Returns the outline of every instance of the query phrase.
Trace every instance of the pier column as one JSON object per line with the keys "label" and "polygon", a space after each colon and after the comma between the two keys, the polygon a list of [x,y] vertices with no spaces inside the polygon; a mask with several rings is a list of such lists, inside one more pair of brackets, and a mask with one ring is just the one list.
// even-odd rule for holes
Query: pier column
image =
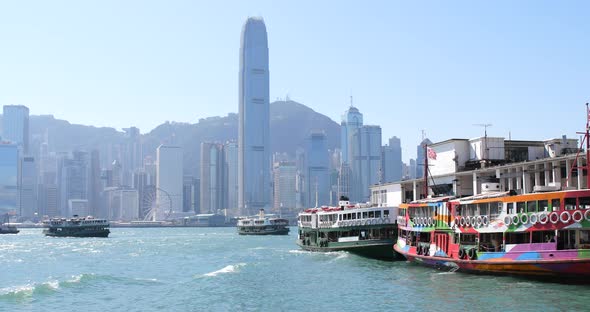
{"label": "pier column", "polygon": [[413,180],[413,201],[416,201],[417,199],[417,185],[416,180]]}
{"label": "pier column", "polygon": [[552,175],[553,182],[557,182],[561,183],[561,177],[560,162],[555,161],[553,162],[552,163]]}
{"label": "pier column", "polygon": [[583,171],[581,157],[578,157],[577,162],[577,169],[578,173],[577,180],[577,190],[582,189],[582,179]]}
{"label": "pier column", "polygon": [[477,177],[476,172],[473,172],[472,178],[473,190],[473,195],[477,195],[478,194],[477,189],[478,189],[477,186]]}
{"label": "pier column", "polygon": [[570,175],[571,167],[570,160],[566,159],[566,187],[569,187],[571,184],[571,179],[572,177],[568,175]]}
{"label": "pier column", "polygon": [[500,190],[504,190],[504,182],[502,178],[502,171],[500,169],[496,169],[496,178],[499,179],[500,186]]}
{"label": "pier column", "polygon": [[541,185],[540,180],[540,169],[536,163],[534,166],[534,185],[536,186]]}
{"label": "pier column", "polygon": [[544,178],[545,186],[549,185],[551,174],[551,173],[549,169],[549,163],[545,163],[543,164],[544,172]]}
{"label": "pier column", "polygon": [[522,187],[523,182],[523,178],[522,173],[521,174],[519,167],[515,168],[516,184],[516,189],[521,191],[521,193],[524,193],[524,191]]}
{"label": "pier column", "polygon": [[527,166],[526,165],[522,167],[522,176],[523,184],[522,186],[523,190],[523,194],[526,194],[531,192],[530,187],[530,174],[527,170]]}
{"label": "pier column", "polygon": [[453,190],[453,194],[455,194],[455,196],[459,196],[458,193],[458,181],[459,177],[457,176],[455,176],[455,178],[452,183]]}
{"label": "pier column", "polygon": [[512,175],[512,169],[507,169],[507,173],[508,187],[509,190],[513,190],[514,188],[513,180]]}

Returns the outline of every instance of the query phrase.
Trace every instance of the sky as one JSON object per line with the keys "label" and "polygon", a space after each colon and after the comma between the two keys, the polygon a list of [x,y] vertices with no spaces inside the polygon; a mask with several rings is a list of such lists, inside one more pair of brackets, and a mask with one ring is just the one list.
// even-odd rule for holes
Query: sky
{"label": "sky", "polygon": [[489,124],[487,135],[526,140],[540,140],[566,136],[573,137],[585,126],[585,103],[590,101],[590,25],[587,21],[590,2],[580,1],[274,1],[24,1],[0,1],[0,105],[19,104],[28,106],[32,115],[50,114],[73,123],[120,128],[138,126],[144,134],[165,121],[197,123],[200,118],[238,112],[238,75],[240,34],[243,23],[250,16],[262,16],[267,26],[270,58],[270,100],[290,98],[338,121],[351,102],[363,113],[365,124],[381,125],[384,143],[392,136],[401,137],[404,161],[414,157],[423,132],[434,142],[455,138],[472,138],[484,135],[484,129],[476,124]]}

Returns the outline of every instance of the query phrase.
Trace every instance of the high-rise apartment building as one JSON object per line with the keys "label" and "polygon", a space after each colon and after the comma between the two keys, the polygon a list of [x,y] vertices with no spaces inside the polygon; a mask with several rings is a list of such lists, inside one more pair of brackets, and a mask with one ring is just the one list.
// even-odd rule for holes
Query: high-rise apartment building
{"label": "high-rise apartment building", "polygon": [[270,127],[269,78],[269,56],[266,27],[262,18],[248,18],[243,27],[241,35],[239,82],[239,119],[238,152],[238,206],[243,214],[251,213],[270,205],[271,186],[270,179],[271,160],[270,155]]}
{"label": "high-rise apartment building", "polygon": [[20,216],[25,219],[31,219],[37,216],[37,171],[34,157],[26,156],[19,158],[18,179],[18,188],[17,209]]}
{"label": "high-rise apartment building", "polygon": [[381,130],[380,126],[363,126],[355,131],[352,137],[351,145],[352,157],[352,200],[359,202],[366,202],[370,200],[370,191],[369,186],[378,183],[381,169]]}
{"label": "high-rise apartment building", "polygon": [[274,182],[273,210],[280,213],[291,211],[295,211],[297,204],[297,191],[296,187],[297,177],[297,170],[295,162],[281,161],[275,163],[273,168]]}
{"label": "high-rise apartment building", "polygon": [[348,110],[347,109],[342,117],[341,128],[341,162],[351,164],[352,162],[351,152],[352,147],[351,143],[352,137],[356,130],[363,126],[363,116],[356,107],[352,106],[352,102]]}
{"label": "high-rise apartment building", "polygon": [[382,147],[382,178],[380,182],[384,183],[401,181],[402,177],[402,161],[401,140],[395,136],[389,139],[389,144]]}
{"label": "high-rise apartment building", "polygon": [[[183,175],[183,153],[182,148],[178,146],[160,145],[157,149],[156,173],[157,177],[157,188],[167,193],[170,199],[170,211],[175,212],[182,212]],[[163,203],[168,201],[162,197],[163,195],[162,191],[158,191],[156,200],[161,204],[157,205],[163,209],[169,209]],[[166,211],[158,211],[156,214],[156,219],[160,220],[165,217]]]}
{"label": "high-rise apartment building", "polygon": [[3,105],[2,138],[4,141],[8,141],[15,144],[22,149],[24,155],[28,155],[29,151],[29,143],[30,139],[29,134],[29,111],[28,107],[21,105]]}
{"label": "high-rise apartment building", "polygon": [[315,131],[310,134],[307,142],[306,159],[307,164],[306,169],[307,188],[306,192],[308,205],[312,206],[316,206],[328,205],[330,202],[330,191],[331,185],[330,181],[329,160],[330,156],[327,147],[327,141],[325,133],[320,131]]}
{"label": "high-rise apartment building", "polygon": [[0,215],[7,213],[17,213],[17,196],[18,166],[18,149],[17,145],[13,144],[2,143],[0,146]]}

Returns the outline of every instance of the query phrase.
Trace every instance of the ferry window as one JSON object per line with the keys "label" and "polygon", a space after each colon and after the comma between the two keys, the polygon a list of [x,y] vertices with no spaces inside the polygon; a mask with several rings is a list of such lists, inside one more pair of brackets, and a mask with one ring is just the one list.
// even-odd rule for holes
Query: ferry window
{"label": "ferry window", "polygon": [[339,220],[342,221],[342,215],[340,213],[339,218]]}
{"label": "ferry window", "polygon": [[551,242],[552,238],[554,242],[554,239],[555,231],[533,231],[532,234],[532,243],[547,243]]}
{"label": "ferry window", "polygon": [[352,213],[352,219],[355,220],[356,218],[356,213]]}
{"label": "ferry window", "polygon": [[552,199],[551,202],[552,211],[556,211],[560,209],[561,206],[560,199]]}
{"label": "ferry window", "polygon": [[361,212],[358,212],[357,214],[357,218],[360,219],[361,219]]}
{"label": "ferry window", "polygon": [[566,198],[565,201],[565,210],[574,210],[576,206],[576,199],[574,198]]}
{"label": "ferry window", "polygon": [[537,202],[535,201],[528,201],[527,204],[527,212],[537,212]]}
{"label": "ferry window", "polygon": [[548,211],[549,209],[548,205],[548,201],[546,200],[542,200],[538,201],[538,211]]}
{"label": "ferry window", "polygon": [[457,211],[456,215],[459,216],[463,215],[461,214],[462,212],[462,206],[458,205],[456,207],[456,213]]}
{"label": "ferry window", "polygon": [[525,202],[517,202],[516,205],[517,209],[517,213],[524,213],[525,211]]}
{"label": "ferry window", "polygon": [[[384,214],[384,217],[388,217],[389,215],[389,210],[385,210],[383,214]],[[405,211],[406,210],[401,210],[400,213],[400,215],[404,215],[405,215]],[[402,213],[402,211],[403,211],[403,214]]]}
{"label": "ferry window", "polygon": [[580,197],[579,200],[579,209],[590,209],[590,197]]}
{"label": "ferry window", "polygon": [[374,218],[374,212],[372,211],[371,210],[368,214],[369,218]]}
{"label": "ferry window", "polygon": [[530,241],[530,236],[529,232],[521,233],[523,232],[512,232],[510,233],[506,233],[506,244],[528,244]]}
{"label": "ferry window", "polygon": [[476,242],[476,235],[474,234],[461,234],[460,239],[461,239],[460,243],[463,244],[475,244]]}
{"label": "ferry window", "polygon": [[579,248],[584,249],[590,249],[590,231],[586,230],[580,230],[579,233],[579,241],[580,245]]}
{"label": "ferry window", "polygon": [[507,206],[507,213],[509,214],[513,214],[515,213],[514,208],[514,204],[512,203],[508,203]]}
{"label": "ferry window", "polygon": [[477,205],[478,207],[478,211],[477,215],[489,215],[489,204],[487,203],[481,203]]}
{"label": "ferry window", "polygon": [[362,214],[362,218],[364,219],[367,218],[367,212],[363,212]]}
{"label": "ferry window", "polygon": [[502,208],[502,203],[500,202],[491,202],[489,206],[489,214],[492,216],[496,216],[500,214],[501,206]]}
{"label": "ferry window", "polygon": [[375,218],[380,218],[381,216],[381,211],[375,211]]}
{"label": "ferry window", "polygon": [[572,249],[576,248],[576,231],[574,230],[561,230],[558,232],[557,243],[557,248],[558,250],[565,249]]}

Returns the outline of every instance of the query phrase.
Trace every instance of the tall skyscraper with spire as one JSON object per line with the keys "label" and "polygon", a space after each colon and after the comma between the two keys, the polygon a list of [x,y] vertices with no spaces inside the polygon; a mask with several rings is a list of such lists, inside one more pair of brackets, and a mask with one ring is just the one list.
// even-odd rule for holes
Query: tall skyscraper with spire
{"label": "tall skyscraper with spire", "polygon": [[342,116],[341,129],[341,150],[342,154],[341,159],[342,163],[352,164],[351,154],[352,145],[351,145],[352,137],[356,130],[363,126],[363,116],[356,107],[352,106],[352,96],[351,101],[349,109],[345,111],[344,115]]}
{"label": "tall skyscraper with spire", "polygon": [[266,27],[262,18],[252,17],[245,22],[241,35],[239,82],[239,125],[238,148],[238,206],[242,214],[250,214],[264,207],[269,207],[271,190],[270,183],[270,171],[271,167],[269,134],[270,130],[269,75],[269,56]]}

